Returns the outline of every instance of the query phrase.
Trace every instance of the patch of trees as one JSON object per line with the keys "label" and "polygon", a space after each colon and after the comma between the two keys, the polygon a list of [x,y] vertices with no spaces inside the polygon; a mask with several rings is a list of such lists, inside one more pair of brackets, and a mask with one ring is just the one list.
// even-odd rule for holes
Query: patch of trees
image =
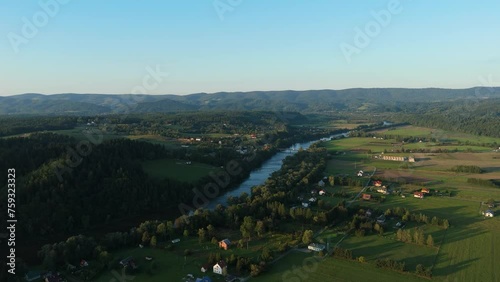
{"label": "patch of trees", "polygon": [[469,165],[456,165],[458,166],[453,166],[450,170],[457,173],[477,173],[475,174],[483,173],[483,171],[479,166]]}
{"label": "patch of trees", "polygon": [[430,247],[434,247],[434,241],[432,235],[430,234],[426,236],[421,228],[415,228],[413,232],[413,233],[408,229],[404,230],[402,229],[398,229],[396,236],[397,240],[406,243],[411,243],[419,245],[426,245]]}
{"label": "patch of trees", "polygon": [[426,278],[431,278],[432,276],[432,267],[426,267],[421,264],[417,264],[415,274]]}
{"label": "patch of trees", "polygon": [[351,250],[340,248],[342,247],[335,247],[332,255],[337,258],[339,258],[351,260],[353,259],[353,255]]}
{"label": "patch of trees", "polygon": [[487,179],[471,178],[467,178],[467,183],[483,186],[492,187],[500,187],[500,183],[498,184],[493,180]]}
{"label": "patch of trees", "polygon": [[376,267],[388,269],[400,272],[404,272],[405,270],[405,262],[403,261],[399,261],[388,259],[377,259],[375,263]]}
{"label": "patch of trees", "polygon": [[40,131],[57,130],[71,129],[75,127],[78,123],[78,118],[69,116],[48,116],[38,117],[0,116],[0,137]]}

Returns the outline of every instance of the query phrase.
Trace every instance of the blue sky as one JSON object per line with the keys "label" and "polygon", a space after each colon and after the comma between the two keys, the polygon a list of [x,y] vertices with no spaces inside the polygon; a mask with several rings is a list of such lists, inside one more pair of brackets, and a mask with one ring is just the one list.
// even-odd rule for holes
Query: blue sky
{"label": "blue sky", "polygon": [[[184,0],[143,1],[53,0],[30,1],[0,0],[0,96],[30,92],[43,93],[130,93],[148,77],[147,68],[159,68],[170,75],[147,89],[147,94],[186,94],[200,92],[301,89],[340,89],[358,87],[434,87],[463,88],[486,84],[500,84],[500,43],[500,1],[402,0],[344,1],[322,0],[311,1],[285,0]],[[390,20],[378,21],[372,12],[390,15]],[[356,44],[355,36],[366,36],[369,43]],[[26,33],[26,25],[34,25],[36,32]],[[42,3],[51,3],[52,9],[44,9]]]}

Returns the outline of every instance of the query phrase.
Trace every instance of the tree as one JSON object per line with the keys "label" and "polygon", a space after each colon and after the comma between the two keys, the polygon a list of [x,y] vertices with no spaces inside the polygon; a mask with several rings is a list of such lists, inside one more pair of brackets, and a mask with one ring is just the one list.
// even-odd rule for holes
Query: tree
{"label": "tree", "polygon": [[215,236],[215,229],[213,225],[209,224],[207,227],[208,236],[211,237]]}
{"label": "tree", "polygon": [[184,238],[185,237],[188,237],[189,236],[189,232],[186,228],[183,233]]}
{"label": "tree", "polygon": [[150,245],[153,247],[156,247],[157,243],[157,239],[156,236],[152,236],[150,241]]}
{"label": "tree", "polygon": [[199,241],[200,244],[204,242],[206,238],[206,232],[204,228],[200,228],[198,231]]}
{"label": "tree", "polygon": [[247,250],[248,248],[248,241],[252,239],[251,238],[255,228],[255,224],[252,217],[248,216],[244,217],[244,220],[240,227],[240,230],[242,234],[242,236],[248,238],[247,243]]}
{"label": "tree", "polygon": [[265,230],[265,227],[264,222],[259,220],[258,222],[257,220],[255,227],[255,232],[259,235],[257,236],[261,237]]}
{"label": "tree", "polygon": [[433,245],[434,247],[434,243],[432,235],[429,234],[427,237],[426,244],[427,242],[427,245],[432,247]]}
{"label": "tree", "polygon": [[148,231],[144,231],[143,235],[142,236],[142,243],[145,244],[149,242],[150,242],[151,238]]}
{"label": "tree", "polygon": [[447,219],[446,218],[443,222],[443,227],[446,229],[448,229],[450,225],[449,224],[449,223]]}
{"label": "tree", "polygon": [[302,242],[305,244],[310,244],[312,241],[313,235],[313,231],[311,230],[305,230],[302,237]]}
{"label": "tree", "polygon": [[335,180],[334,176],[329,176],[328,178],[330,186],[334,186],[335,182]]}
{"label": "tree", "polygon": [[164,240],[166,235],[167,229],[166,225],[164,223],[160,223],[157,227],[156,233],[160,236],[160,238]]}

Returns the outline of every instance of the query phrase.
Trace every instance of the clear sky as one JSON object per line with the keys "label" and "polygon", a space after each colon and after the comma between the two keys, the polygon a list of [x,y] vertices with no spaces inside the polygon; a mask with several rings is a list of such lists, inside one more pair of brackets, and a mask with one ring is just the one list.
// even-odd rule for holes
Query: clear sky
{"label": "clear sky", "polygon": [[[30,92],[41,93],[130,93],[147,82],[147,94],[184,94],[200,92],[302,89],[340,89],[358,87],[433,87],[462,88],[500,83],[500,0],[475,1],[447,0],[399,0],[342,1],[326,0],[180,0],[137,1],[123,0],[50,0],[32,1],[0,0],[0,96]],[[149,77],[148,68],[168,73],[168,77],[161,76],[157,83]],[[373,12],[380,13],[378,22]],[[50,3],[45,8],[39,3]]]}

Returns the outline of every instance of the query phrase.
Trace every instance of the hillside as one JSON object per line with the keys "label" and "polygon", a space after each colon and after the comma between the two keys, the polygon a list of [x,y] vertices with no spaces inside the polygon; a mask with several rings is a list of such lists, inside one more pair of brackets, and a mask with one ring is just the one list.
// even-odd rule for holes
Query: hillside
{"label": "hillside", "polygon": [[13,114],[94,114],[141,112],[162,112],[204,110],[260,110],[283,111],[316,112],[343,111],[372,111],[381,107],[390,110],[397,110],[402,105],[409,103],[435,103],[462,100],[477,101],[490,98],[500,98],[500,88],[493,88],[479,87],[466,89],[440,89],[436,88],[416,89],[394,88],[374,88],[366,89],[360,88],[340,90],[272,91],[238,92],[222,92],[210,94],[202,93],[187,95],[143,95],[121,94],[114,95],[108,94],[65,94],[45,95],[32,93],[0,98],[0,115]]}

